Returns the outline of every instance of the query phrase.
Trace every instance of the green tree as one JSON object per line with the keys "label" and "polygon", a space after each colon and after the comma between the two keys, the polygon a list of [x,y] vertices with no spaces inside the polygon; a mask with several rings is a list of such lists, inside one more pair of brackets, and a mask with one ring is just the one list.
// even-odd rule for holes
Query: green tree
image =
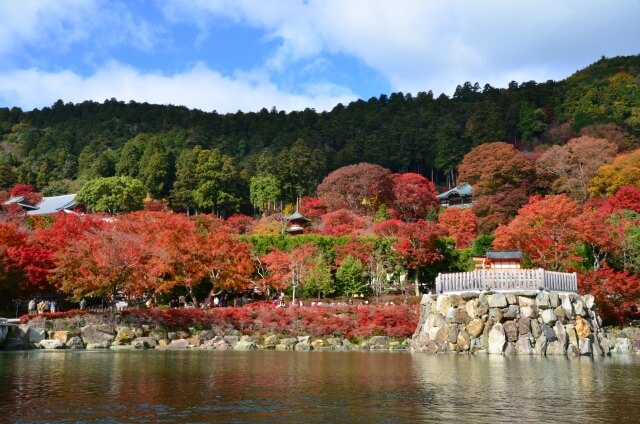
{"label": "green tree", "polygon": [[193,198],[197,207],[201,210],[210,210],[215,213],[219,213],[223,215],[229,215],[238,211],[241,200],[238,195],[239,175],[238,171],[231,157],[223,154],[217,149],[201,150],[198,155],[196,166],[196,175],[198,182],[197,186],[193,194]]}
{"label": "green tree", "polygon": [[324,256],[320,254],[315,259],[314,265],[308,272],[303,282],[303,290],[305,297],[317,296],[319,298],[321,293],[325,295],[330,295],[334,293],[335,289],[330,267],[328,265]]}
{"label": "green tree", "polygon": [[336,279],[342,293],[347,296],[352,296],[356,294],[360,294],[364,292],[366,288],[366,281],[362,261],[349,255],[343,260],[336,273]]}
{"label": "green tree", "polygon": [[266,175],[260,176],[251,177],[250,182],[250,200],[253,205],[262,211],[266,211],[269,204],[275,204],[280,198],[281,193],[280,192],[279,184],[275,176],[271,175]]}
{"label": "green tree", "polygon": [[139,180],[125,176],[115,176],[117,177],[98,178],[87,182],[81,189],[76,198],[77,203],[84,205],[90,210],[115,214],[139,210],[143,209],[143,200],[145,197],[145,188]]}

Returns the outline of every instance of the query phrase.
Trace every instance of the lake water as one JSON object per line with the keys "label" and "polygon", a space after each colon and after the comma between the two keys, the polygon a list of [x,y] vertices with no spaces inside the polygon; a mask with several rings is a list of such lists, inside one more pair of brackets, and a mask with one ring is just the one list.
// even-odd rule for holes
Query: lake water
{"label": "lake water", "polygon": [[438,355],[398,353],[286,352],[144,351],[114,352],[29,351],[0,353],[0,421],[15,422],[275,422],[323,422],[403,423],[412,422],[561,422],[565,423],[640,422],[640,356],[618,356],[606,359]]}

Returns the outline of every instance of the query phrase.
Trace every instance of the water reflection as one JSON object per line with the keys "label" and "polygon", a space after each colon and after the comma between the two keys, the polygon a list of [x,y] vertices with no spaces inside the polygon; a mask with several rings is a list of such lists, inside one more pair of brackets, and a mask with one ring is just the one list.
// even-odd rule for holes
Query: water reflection
{"label": "water reflection", "polygon": [[395,353],[235,352],[148,351],[144,352],[33,352],[0,354],[0,410],[5,418],[21,422],[69,422],[102,420],[108,422],[384,422],[463,421],[468,422],[637,422],[640,410],[636,394],[640,388],[640,360],[636,357],[616,357],[602,360],[557,358],[402,354]]}

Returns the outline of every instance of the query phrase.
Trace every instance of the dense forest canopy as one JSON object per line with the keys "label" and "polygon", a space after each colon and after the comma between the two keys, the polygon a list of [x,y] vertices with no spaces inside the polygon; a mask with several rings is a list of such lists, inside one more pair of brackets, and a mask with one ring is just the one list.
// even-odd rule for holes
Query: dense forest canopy
{"label": "dense forest canopy", "polygon": [[140,179],[150,197],[164,200],[176,211],[211,211],[227,216],[237,211],[252,212],[250,186],[257,186],[275,180],[278,187],[270,189],[269,199],[258,196],[260,202],[293,202],[300,196],[313,194],[317,186],[328,173],[343,166],[364,162],[380,165],[394,172],[412,172],[424,175],[442,189],[457,182],[456,170],[465,154],[478,145],[494,141],[510,142],[520,150],[542,153],[548,146],[561,145],[578,135],[606,138],[617,145],[620,151],[630,151],[640,146],[640,55],[600,60],[562,81],[510,83],[508,88],[502,89],[467,82],[459,86],[451,97],[424,92],[413,94],[397,93],[335,106],[332,111],[320,112],[310,109],[288,113],[264,109],[257,113],[222,114],[178,107],[112,100],[75,104],[58,101],[51,107],[25,112],[17,108],[0,108],[0,190],[6,190],[17,183],[33,185],[47,196],[78,191],[86,181],[99,177],[125,176]]}

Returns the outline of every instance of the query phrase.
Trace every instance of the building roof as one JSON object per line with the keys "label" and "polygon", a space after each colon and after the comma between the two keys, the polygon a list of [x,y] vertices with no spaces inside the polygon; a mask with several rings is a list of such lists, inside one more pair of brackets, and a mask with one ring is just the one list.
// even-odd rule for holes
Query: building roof
{"label": "building roof", "polygon": [[487,259],[522,259],[523,255],[521,250],[487,250],[486,255]]}
{"label": "building roof", "polygon": [[20,203],[24,201],[26,197],[22,196],[13,196],[4,202],[3,201],[3,205],[7,205],[15,203]]}
{"label": "building roof", "polygon": [[472,187],[469,183],[464,183],[460,185],[440,194],[439,193],[436,197],[440,200],[446,199],[453,195],[457,195],[461,197],[467,197],[472,196]]}
{"label": "building roof", "polygon": [[309,220],[297,211],[292,214],[286,217],[286,218],[288,221],[301,220]]}
{"label": "building roof", "polygon": [[43,197],[42,201],[36,205],[36,209],[27,212],[27,215],[39,215],[54,214],[60,211],[67,209],[73,208],[76,204],[75,202],[76,194],[69,194],[67,195],[56,196],[48,197]]}

